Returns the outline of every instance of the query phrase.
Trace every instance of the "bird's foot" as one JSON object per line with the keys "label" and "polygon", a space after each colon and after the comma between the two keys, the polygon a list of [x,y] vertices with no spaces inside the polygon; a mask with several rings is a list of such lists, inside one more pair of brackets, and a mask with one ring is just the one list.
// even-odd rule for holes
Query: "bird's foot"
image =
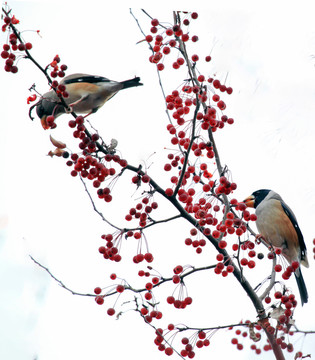
{"label": "bird's foot", "polygon": [[264,237],[260,234],[257,234],[255,237],[255,242],[256,244],[260,244],[261,241],[267,242],[268,243]]}
{"label": "bird's foot", "polygon": [[72,104],[68,106],[69,107],[65,109],[65,112],[68,114],[73,112],[73,109]]}

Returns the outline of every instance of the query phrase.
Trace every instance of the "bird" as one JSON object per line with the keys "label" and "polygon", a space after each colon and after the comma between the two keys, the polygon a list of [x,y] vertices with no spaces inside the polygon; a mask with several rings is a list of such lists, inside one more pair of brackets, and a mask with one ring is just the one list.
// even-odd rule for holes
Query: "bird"
{"label": "bird", "polygon": [[[254,192],[243,201],[247,206],[255,208],[257,218],[256,225],[259,232],[264,238],[268,242],[274,247],[282,249],[282,254],[289,264],[296,261],[304,266],[308,268],[309,266],[306,247],[303,236],[297,221],[296,217],[293,212],[278,193],[268,189],[261,189]],[[294,272],[297,283],[301,299],[302,305],[308,302],[308,292],[302,274],[300,266]]]}
{"label": "bird", "polygon": [[52,115],[56,118],[61,115],[67,112],[72,111],[79,114],[87,114],[86,116],[96,112],[101,107],[118,92],[123,89],[144,85],[140,81],[140,77],[136,77],[132,79],[119,82],[100,76],[78,73],[77,73],[66,76],[61,80],[59,85],[65,85],[65,90],[68,94],[68,97],[64,97],[65,102],[69,108],[67,110],[60,100],[54,89],[52,89],[41,96],[40,100],[35,104],[36,108],[36,112],[41,121],[43,128],[48,129],[49,127],[46,120],[48,115]]}

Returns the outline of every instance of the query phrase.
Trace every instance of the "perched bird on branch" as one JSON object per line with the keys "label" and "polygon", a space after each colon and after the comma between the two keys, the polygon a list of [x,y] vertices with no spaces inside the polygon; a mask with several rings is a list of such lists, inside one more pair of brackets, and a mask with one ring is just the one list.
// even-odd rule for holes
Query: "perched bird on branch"
{"label": "perched bird on branch", "polygon": [[46,121],[47,116],[52,115],[56,118],[56,117],[67,112],[74,112],[80,114],[89,114],[94,113],[119,91],[128,88],[143,85],[138,77],[128,80],[120,82],[110,80],[104,77],[92,75],[77,73],[65,77],[61,80],[59,85],[64,85],[65,89],[63,90],[69,95],[63,98],[68,107],[67,109],[53,89],[43,95],[36,105],[36,111],[41,120],[42,125],[45,129],[49,128]]}
{"label": "perched bird on branch", "polygon": [[[289,263],[297,262],[307,267],[309,267],[307,256],[306,247],[303,236],[296,219],[295,215],[289,207],[283,200],[279,194],[271,190],[262,189],[254,192],[251,196],[247,197],[244,201],[247,206],[255,208],[257,217],[256,225],[259,232],[264,238],[269,243],[274,247],[282,249],[282,254]],[[306,287],[300,267],[299,265],[294,272],[301,297],[302,305],[308,302],[308,295]]]}

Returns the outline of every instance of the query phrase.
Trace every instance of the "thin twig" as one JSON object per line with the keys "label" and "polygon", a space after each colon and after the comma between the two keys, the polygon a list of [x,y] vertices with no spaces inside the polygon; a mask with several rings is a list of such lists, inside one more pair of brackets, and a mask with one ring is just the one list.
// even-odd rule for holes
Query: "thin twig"
{"label": "thin twig", "polygon": [[86,184],[82,178],[80,175],[80,179],[90,200],[94,211],[102,218],[102,220],[112,227],[121,232],[124,230],[122,229],[117,226],[113,224],[108,220],[105,217],[97,208],[91,195],[88,189]]}
{"label": "thin twig", "polygon": [[85,296],[90,297],[95,297],[95,294],[84,293],[80,293],[72,290],[72,289],[68,287],[60,280],[54,276],[48,268],[44,266],[36,260],[30,255],[29,255],[32,261],[37,265],[46,271],[50,276],[52,278],[64,289],[68,291],[73,295]]}

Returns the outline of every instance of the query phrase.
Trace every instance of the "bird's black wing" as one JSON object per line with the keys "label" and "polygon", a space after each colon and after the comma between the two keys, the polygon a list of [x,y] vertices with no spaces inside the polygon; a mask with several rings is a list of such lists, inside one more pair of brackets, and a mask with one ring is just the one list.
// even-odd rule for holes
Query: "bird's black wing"
{"label": "bird's black wing", "polygon": [[84,76],[79,76],[74,78],[64,79],[63,83],[67,85],[68,84],[76,83],[80,82],[93,83],[105,82],[109,82],[112,81],[107,78],[99,76],[89,75],[82,75]]}
{"label": "bird's black wing", "polygon": [[281,200],[281,204],[284,211],[289,218],[295,229],[298,236],[298,239],[301,252],[301,260],[305,259],[306,255],[306,247],[303,236],[296,219],[289,207],[282,201]]}

